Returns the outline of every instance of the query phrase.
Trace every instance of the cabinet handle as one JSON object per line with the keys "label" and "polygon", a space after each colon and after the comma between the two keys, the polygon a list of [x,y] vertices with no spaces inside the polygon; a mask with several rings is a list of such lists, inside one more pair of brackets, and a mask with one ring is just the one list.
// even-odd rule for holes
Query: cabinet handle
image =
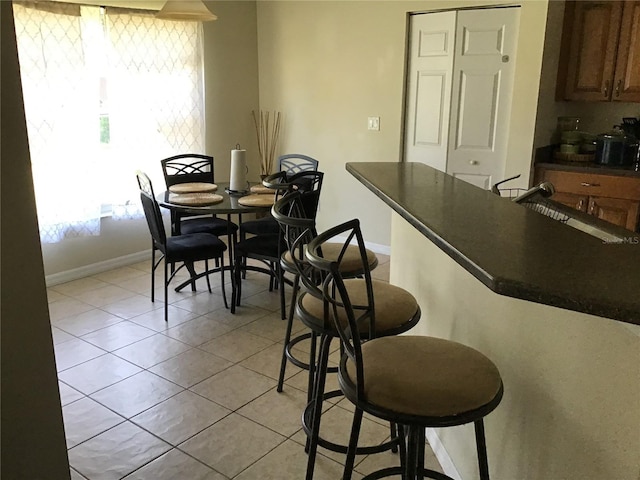
{"label": "cabinet handle", "polygon": [[607,98],[609,97],[609,80],[607,80],[605,81],[604,90],[604,97]]}
{"label": "cabinet handle", "polygon": [[615,92],[616,97],[619,97],[620,95],[620,91],[622,84],[622,79],[619,79],[616,85]]}
{"label": "cabinet handle", "polygon": [[581,199],[578,204],[576,209],[582,211],[582,209],[584,205],[584,199]]}
{"label": "cabinet handle", "polygon": [[469,164],[472,165],[477,165],[479,162],[476,160],[469,160]]}
{"label": "cabinet handle", "polygon": [[585,182],[581,182],[581,186],[586,187],[598,187],[601,185],[598,183],[593,183]]}

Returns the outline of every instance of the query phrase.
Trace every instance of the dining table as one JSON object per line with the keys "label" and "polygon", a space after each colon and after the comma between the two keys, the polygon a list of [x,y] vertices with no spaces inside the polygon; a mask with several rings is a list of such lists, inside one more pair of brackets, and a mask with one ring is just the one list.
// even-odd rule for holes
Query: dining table
{"label": "dining table", "polygon": [[[236,216],[237,225],[242,224],[242,215],[249,214],[257,214],[269,212],[273,202],[263,202],[248,204],[243,204],[240,199],[255,194],[251,191],[251,187],[261,186],[261,183],[250,183],[248,190],[241,192],[229,191],[229,182],[223,183],[216,182],[217,189],[214,193],[222,197],[215,203],[200,205],[187,205],[176,201],[176,194],[168,190],[159,193],[156,198],[160,207],[183,214],[194,215],[225,215],[229,225],[227,233],[227,243],[229,255],[229,265],[224,268],[233,271],[234,265],[234,257],[233,253],[234,243],[234,236],[231,226],[232,216]],[[175,288],[175,291],[179,291],[191,283],[194,278],[190,278]],[[208,273],[218,272],[218,268],[198,274],[195,279],[201,278]]]}

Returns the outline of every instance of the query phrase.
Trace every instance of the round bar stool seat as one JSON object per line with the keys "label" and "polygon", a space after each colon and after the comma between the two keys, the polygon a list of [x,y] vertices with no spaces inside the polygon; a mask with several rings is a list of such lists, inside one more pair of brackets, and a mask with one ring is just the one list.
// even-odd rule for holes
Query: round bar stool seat
{"label": "round bar stool seat", "polygon": [[[322,339],[313,394],[303,413],[303,429],[313,444],[335,452],[347,454],[348,446],[327,440],[319,435],[320,415],[313,416],[315,411],[321,411],[323,401],[344,394],[339,390],[325,392],[324,388],[326,373],[332,373],[333,369],[326,363],[332,339],[340,338],[334,323],[325,321],[325,301],[309,292],[303,292],[298,298],[296,312],[301,321],[317,335],[321,335]],[[375,338],[397,335],[408,331],[416,325],[421,315],[421,310],[414,296],[404,289],[382,281],[372,280],[375,301]],[[344,281],[353,305],[364,305],[368,304],[367,285],[364,279],[350,278]],[[398,436],[377,446],[359,446],[355,452],[362,455],[376,453],[395,448],[398,444]],[[359,323],[360,335],[364,338],[370,338],[370,322]],[[340,309],[339,315],[341,323],[346,325],[348,321],[346,309]]]}
{"label": "round bar stool seat", "polygon": [[[378,338],[362,344],[362,364],[365,371],[364,388],[366,410],[376,411],[375,416],[407,425],[418,422],[424,426],[441,426],[445,423],[457,424],[460,418],[485,408],[490,408],[502,396],[502,381],[497,367],[485,356],[473,348],[456,342],[434,337],[404,335],[392,337]],[[354,395],[357,380],[355,363],[346,356],[339,379],[347,397],[353,402],[358,402]]]}
{"label": "round bar stool seat", "polygon": [[366,412],[379,418],[405,426],[409,432],[409,457],[413,458],[408,465],[381,469],[366,476],[362,480],[371,480],[406,474],[407,467],[417,478],[453,479],[443,474],[424,468],[424,461],[425,427],[438,428],[475,422],[480,464],[480,478],[489,479],[482,418],[498,407],[503,395],[503,385],[499,371],[493,362],[475,349],[453,341],[432,337],[407,335],[379,338],[362,343],[362,369],[365,373],[362,387],[363,397],[358,399],[357,363],[347,355],[343,357],[340,365],[338,378],[340,387],[346,398],[354,404],[359,412]]}
{"label": "round bar stool seat", "polygon": [[[420,316],[420,308],[414,296],[404,289],[382,281],[372,280],[375,299],[375,337],[394,335],[408,331],[416,324]],[[338,333],[333,324],[324,325],[324,300],[306,292],[300,296],[298,314],[305,325],[323,331],[327,329],[337,337]],[[366,304],[367,298],[366,283],[361,279],[346,279],[344,282],[354,306]],[[361,335],[367,335],[369,327],[366,321],[359,324]],[[340,320],[346,324],[347,319],[344,309],[339,309]]]}
{"label": "round bar stool seat", "polygon": [[[346,248],[343,259],[340,264],[342,274],[346,276],[358,276],[363,270],[362,261],[357,246],[351,245]],[[336,243],[330,243],[323,246],[322,251],[324,258],[331,260],[337,259],[343,245]],[[281,262],[284,269],[292,273],[298,272],[291,254],[288,249],[284,254]],[[376,255],[373,251],[366,249],[367,262],[371,271],[378,266],[378,260]]]}

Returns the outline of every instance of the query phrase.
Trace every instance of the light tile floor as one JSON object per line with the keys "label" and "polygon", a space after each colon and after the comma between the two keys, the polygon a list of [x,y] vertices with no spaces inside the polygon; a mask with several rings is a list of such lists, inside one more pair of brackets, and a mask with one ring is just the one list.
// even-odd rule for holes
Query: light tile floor
{"label": "light tile floor", "polygon": [[[48,294],[65,427],[72,479],[106,480],[110,479],[197,480],[302,479],[306,468],[305,439],[299,420],[306,401],[307,372],[288,364],[286,385],[282,394],[275,390],[286,323],[279,318],[278,292],[268,292],[266,276],[251,272],[243,285],[243,303],[234,316],[223,305],[218,274],[211,277],[213,293],[209,294],[203,281],[197,291],[169,292],[169,323],[163,321],[162,280],[157,276],[156,302],[150,302],[150,262],[145,262],[48,288]],[[322,421],[322,436],[342,443],[348,440],[352,408],[347,400],[338,398],[326,403]],[[316,480],[341,478],[343,456],[320,448],[315,471]],[[378,468],[398,464],[397,454],[388,453],[356,458],[356,479]],[[361,438],[363,443],[380,443],[389,436],[388,424],[365,416]],[[380,263],[373,276],[388,281],[389,267],[388,258],[379,254]],[[427,451],[428,467],[441,471],[434,455]],[[298,349],[302,359],[309,348],[301,343]],[[337,389],[335,378],[329,378],[328,386]],[[305,329],[298,321],[295,332]]]}

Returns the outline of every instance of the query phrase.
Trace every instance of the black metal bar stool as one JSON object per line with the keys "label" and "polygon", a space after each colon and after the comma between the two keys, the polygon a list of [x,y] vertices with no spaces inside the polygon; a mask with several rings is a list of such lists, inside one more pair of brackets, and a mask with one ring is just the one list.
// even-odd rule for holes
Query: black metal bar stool
{"label": "black metal bar stool", "polygon": [[[289,244],[289,260],[297,271],[303,290],[295,303],[295,312],[300,319],[311,331],[311,351],[309,359],[309,402],[303,414],[303,427],[308,437],[307,447],[308,453],[307,480],[312,479],[318,445],[333,451],[347,453],[347,446],[323,439],[319,434],[323,401],[343,393],[339,391],[325,392],[325,383],[328,370],[328,359],[332,340],[340,335],[328,316],[327,304],[319,287],[322,281],[322,274],[308,263],[305,254],[307,244],[315,237],[315,222],[304,218],[304,208],[303,197],[294,192],[276,203],[273,209],[274,216],[285,228],[285,237]],[[414,297],[405,290],[381,281],[372,281],[372,290],[377,302],[366,323],[360,325],[362,338],[372,338],[403,333],[416,325],[420,317],[420,309]],[[326,244],[319,250],[322,255],[341,263],[342,275],[351,277],[370,271],[371,258],[366,249],[342,244]],[[357,452],[361,454],[375,453],[399,447],[403,450],[404,438],[395,431],[394,422],[391,422],[391,440],[380,445],[358,447]],[[363,303],[367,303],[368,292],[366,280],[359,278],[349,278],[346,282],[352,295]],[[316,338],[320,336],[320,348],[316,358]]]}
{"label": "black metal bar stool", "polygon": [[[283,390],[287,362],[291,362],[300,368],[310,370],[310,364],[296,357],[293,352],[293,348],[302,341],[311,339],[312,351],[315,351],[316,339],[312,332],[303,333],[292,339],[291,335],[298,295],[300,287],[300,271],[305,269],[306,260],[303,253],[307,242],[317,235],[315,220],[320,196],[298,191],[284,200],[276,202],[272,209],[272,216],[279,224],[284,233],[287,249],[281,257],[280,264],[282,270],[293,276],[290,310],[287,318],[288,322],[283,347],[283,351],[277,389],[278,393]],[[344,259],[341,265],[344,277],[354,277],[360,275],[362,271],[360,254],[357,248],[350,247],[343,255]],[[337,258],[340,252],[339,244],[331,244],[324,247],[323,252],[326,258]],[[374,252],[366,249],[366,258],[371,271],[378,265],[378,260]],[[337,367],[330,367],[328,372],[337,373]],[[311,382],[308,391],[308,395],[312,395]]]}
{"label": "black metal bar stool", "polygon": [[450,479],[447,475],[424,468],[425,428],[437,428],[474,423],[480,476],[481,480],[489,480],[489,473],[485,440],[483,418],[497,407],[503,397],[503,384],[497,367],[483,354],[472,348],[456,342],[427,336],[390,336],[368,339],[362,335],[362,326],[371,322],[378,300],[370,272],[365,270],[366,296],[354,295],[349,285],[350,279],[344,279],[340,271],[340,258],[333,261],[323,258],[322,249],[327,242],[336,237],[345,238],[344,247],[355,239],[363,256],[364,244],[358,220],[352,220],[320,234],[308,244],[306,255],[310,264],[324,275],[322,290],[324,300],[328,305],[329,316],[340,337],[344,353],[340,363],[338,377],[342,393],[355,405],[355,411],[343,479],[349,480],[352,475],[362,417],[364,412],[399,425],[408,432],[407,451],[400,466],[382,469],[363,478],[370,480],[400,474],[404,480],[425,478]]}

